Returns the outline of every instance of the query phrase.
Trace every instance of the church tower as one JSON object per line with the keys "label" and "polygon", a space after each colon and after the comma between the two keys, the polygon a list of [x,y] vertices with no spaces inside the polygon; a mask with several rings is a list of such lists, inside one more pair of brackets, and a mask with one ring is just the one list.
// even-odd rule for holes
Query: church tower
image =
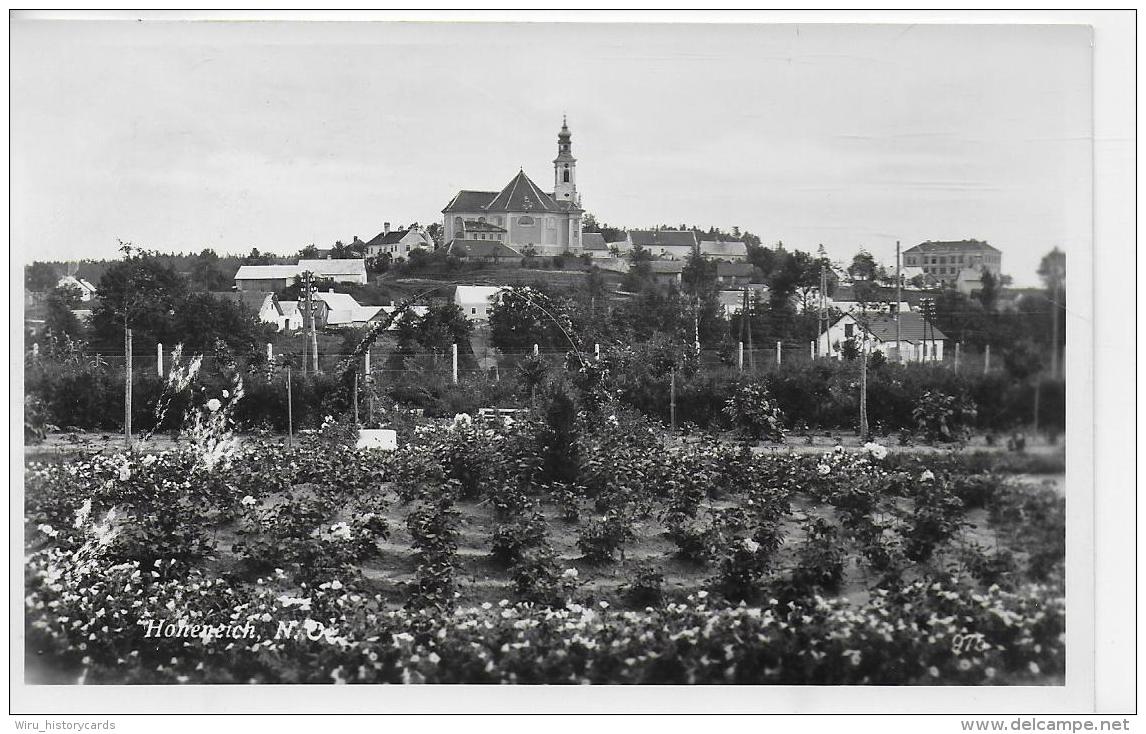
{"label": "church tower", "polygon": [[580,199],[576,189],[576,160],[572,154],[571,134],[568,128],[565,118],[563,116],[563,124],[558,136],[558,155],[554,162],[554,199],[559,202],[568,201],[579,207]]}

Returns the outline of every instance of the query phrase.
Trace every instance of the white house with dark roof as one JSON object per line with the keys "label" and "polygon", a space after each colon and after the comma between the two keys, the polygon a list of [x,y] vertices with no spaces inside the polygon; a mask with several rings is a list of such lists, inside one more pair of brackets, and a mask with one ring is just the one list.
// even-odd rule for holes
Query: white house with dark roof
{"label": "white house with dark roof", "polygon": [[593,232],[586,232],[582,234],[582,244],[584,252],[588,253],[593,259],[603,259],[613,257],[602,234]]}
{"label": "white house with dark roof", "polygon": [[624,254],[630,253],[639,246],[657,257],[673,260],[685,260],[699,247],[695,232],[690,230],[631,230],[626,233],[626,240],[617,243],[618,249]]}
{"label": "white house with dark roof", "polygon": [[79,291],[79,299],[83,302],[90,302],[96,294],[97,290],[95,286],[85,279],[76,277],[75,275],[67,275],[59,279],[57,286],[61,288],[66,287],[74,289]]}
{"label": "white house with dark roof", "polygon": [[846,313],[819,336],[817,347],[818,354],[841,358],[843,344],[850,339],[867,352],[879,351],[891,358],[897,345],[902,345],[903,360],[915,362],[942,362],[944,343],[947,337],[917,312],[904,312],[899,314],[899,342],[897,336],[896,318],[894,314],[876,314],[865,316],[854,313]]}
{"label": "white house with dark roof", "polygon": [[244,265],[239,268],[234,279],[239,291],[276,291],[284,289],[293,284],[302,273],[310,271],[319,279],[327,279],[342,283],[367,284],[367,278],[364,258],[352,258],[350,259],[321,259],[299,260],[296,265]]}
{"label": "white house with dark roof", "polygon": [[521,170],[499,191],[462,190],[455,195],[443,210],[443,241],[448,243],[455,239],[475,240],[476,227],[485,224],[504,230],[500,241],[517,251],[531,245],[539,255],[556,255],[567,251],[578,254],[582,251],[581,234],[582,202],[576,188],[576,161],[571,152],[571,134],[564,120],[558,136],[558,153],[554,161],[554,187],[551,193],[543,191]]}
{"label": "white house with dark roof", "polygon": [[385,222],[383,231],[370,240],[364,243],[367,257],[376,257],[389,253],[394,258],[406,258],[412,250],[420,248],[430,250],[434,250],[434,243],[432,238],[422,227],[414,226],[404,229],[400,228],[392,230],[389,222]]}
{"label": "white house with dark roof", "polygon": [[741,262],[746,260],[748,255],[746,243],[742,241],[714,239],[710,240],[701,239],[698,246],[701,255],[704,259],[733,262]]}
{"label": "white house with dark roof", "polygon": [[488,322],[489,314],[498,293],[505,288],[501,286],[483,286],[459,285],[455,287],[454,302],[471,321]]}

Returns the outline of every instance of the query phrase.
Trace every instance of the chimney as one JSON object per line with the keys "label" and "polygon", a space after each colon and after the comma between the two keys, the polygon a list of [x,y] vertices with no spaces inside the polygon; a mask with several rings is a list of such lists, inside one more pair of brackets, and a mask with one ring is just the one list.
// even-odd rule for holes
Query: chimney
{"label": "chimney", "polygon": [[390,230],[390,223],[388,222],[384,222],[384,234],[389,234]]}

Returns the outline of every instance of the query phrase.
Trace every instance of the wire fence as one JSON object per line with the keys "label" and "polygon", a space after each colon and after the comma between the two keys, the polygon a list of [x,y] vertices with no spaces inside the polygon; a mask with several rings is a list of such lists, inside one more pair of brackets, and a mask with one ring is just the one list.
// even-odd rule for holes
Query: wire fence
{"label": "wire fence", "polygon": [[[472,351],[465,344],[458,349],[456,368],[452,352],[411,351],[398,349],[391,345],[376,345],[366,354],[356,357],[343,350],[319,351],[319,372],[333,373],[341,370],[353,356],[356,371],[380,379],[430,373],[458,374],[458,378],[484,376],[497,380],[512,376],[523,362],[535,358],[552,367],[564,365],[568,351],[540,349],[512,353],[483,347]],[[840,357],[816,357],[812,343],[774,343],[761,348],[702,349],[697,356],[701,370],[710,373],[732,373],[763,374],[837,360]],[[200,370],[206,374],[221,374],[237,370],[247,372],[252,370],[281,371],[289,363],[296,373],[313,370],[313,361],[300,344],[284,348],[267,345],[267,350],[256,358],[237,358],[227,355],[203,354]],[[961,345],[948,345],[941,359],[927,363],[971,374],[983,374],[1003,369],[1002,360],[987,349],[982,351],[965,348]],[[172,355],[166,350],[161,356],[157,353],[132,355],[132,375],[168,376],[172,367]],[[121,372],[127,367],[124,353],[93,353],[70,358],[73,363]],[[33,346],[26,353],[27,364],[48,363],[56,361]],[[595,347],[585,356],[595,360],[605,347]]]}

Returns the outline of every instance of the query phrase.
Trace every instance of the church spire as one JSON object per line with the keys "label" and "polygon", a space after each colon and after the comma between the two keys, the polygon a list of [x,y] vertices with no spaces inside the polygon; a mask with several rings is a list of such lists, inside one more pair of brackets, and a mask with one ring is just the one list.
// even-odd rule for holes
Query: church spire
{"label": "church spire", "polygon": [[572,147],[571,134],[568,127],[567,118],[563,115],[562,126],[558,134],[558,153],[554,161],[554,198],[558,201],[569,201],[579,206],[579,197],[576,190],[576,160],[572,154]]}

